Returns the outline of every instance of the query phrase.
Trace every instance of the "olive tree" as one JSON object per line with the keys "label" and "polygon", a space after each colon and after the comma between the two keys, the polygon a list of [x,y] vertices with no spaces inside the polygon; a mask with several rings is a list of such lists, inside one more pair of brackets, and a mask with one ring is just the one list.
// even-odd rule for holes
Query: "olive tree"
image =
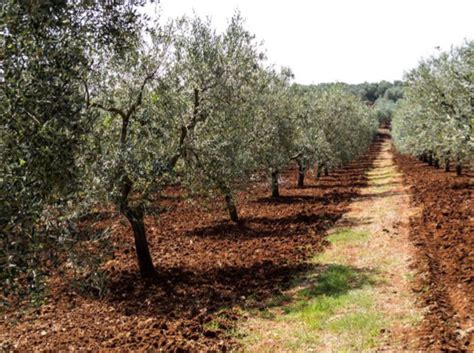
{"label": "olive tree", "polygon": [[[109,4],[86,1],[8,1],[3,1],[0,26],[1,58],[0,68],[1,92],[0,156],[1,160],[0,195],[1,266],[2,270],[17,271],[26,266],[32,268],[28,263],[36,254],[28,252],[39,236],[38,221],[45,209],[62,205],[67,200],[73,200],[78,191],[78,182],[82,177],[82,171],[77,162],[83,137],[90,131],[95,114],[87,108],[83,83],[91,72],[97,52],[124,53],[138,38],[141,22],[136,7],[129,5]],[[15,275],[9,272],[6,276]]]}
{"label": "olive tree", "polygon": [[177,52],[178,64],[182,68],[181,77],[184,86],[181,98],[193,109],[182,114],[189,125],[193,126],[193,131],[187,135],[184,145],[184,149],[188,180],[204,189],[219,191],[224,197],[232,221],[238,222],[239,218],[235,201],[234,190],[244,185],[258,165],[255,157],[257,138],[254,123],[258,93],[265,88],[265,82],[262,78],[260,64],[263,57],[259,52],[253,36],[244,28],[241,16],[237,14],[232,17],[226,30],[221,35],[212,30],[209,22],[196,18],[184,22],[178,40]]}
{"label": "olive tree", "polygon": [[161,28],[157,25],[151,32],[150,45],[144,41],[125,56],[113,56],[106,59],[95,77],[86,83],[87,99],[89,107],[99,112],[101,117],[97,121],[85,155],[90,155],[90,168],[91,196],[103,203],[112,202],[116,204],[120,212],[129,222],[132,229],[140,272],[145,277],[152,276],[155,272],[147,240],[144,218],[150,193],[163,183],[172,171],[178,160],[180,152],[179,122],[175,115],[176,109],[172,106],[165,106],[170,93],[176,84],[174,77],[174,53],[172,46],[174,26],[170,24]]}
{"label": "olive tree", "polygon": [[318,176],[323,169],[327,175],[329,168],[344,165],[361,154],[370,144],[378,126],[377,122],[373,114],[370,114],[368,107],[356,96],[346,91],[342,85],[330,85],[326,87],[311,89],[298,89],[299,100],[297,118],[297,134],[296,143],[299,148],[295,157],[299,167],[298,187],[303,187],[305,171],[311,164],[318,163]]}
{"label": "olive tree", "polygon": [[322,145],[321,137],[323,132],[318,130],[316,122],[317,117],[315,113],[316,109],[316,91],[310,87],[306,87],[294,85],[290,88],[295,97],[293,107],[295,112],[294,129],[295,129],[294,148],[295,154],[290,158],[298,164],[298,187],[303,187],[306,172],[310,165],[316,162],[316,152]]}
{"label": "olive tree", "polygon": [[296,153],[296,147],[295,143],[296,131],[295,121],[296,117],[294,106],[295,98],[294,92],[290,88],[290,80],[294,77],[289,68],[283,68],[279,74],[271,70],[262,72],[267,75],[266,90],[260,94],[260,111],[257,116],[260,118],[256,121],[256,130],[259,135],[258,140],[258,144],[259,148],[257,156],[259,160],[259,166],[267,171],[270,181],[272,197],[279,197],[279,184],[278,182],[280,170],[286,167],[292,158]]}
{"label": "olive tree", "polygon": [[416,155],[438,166],[440,160],[444,160],[448,171],[450,160],[455,160],[457,173],[461,175],[461,166],[463,161],[467,161],[472,157],[474,149],[474,143],[472,139],[473,129],[473,116],[472,93],[474,89],[473,83],[474,55],[474,42],[470,41],[461,47],[453,49],[449,52],[443,52],[420,63],[418,67],[406,75],[407,85],[405,92],[405,98],[401,100],[393,120],[393,134],[396,147],[400,152]]}

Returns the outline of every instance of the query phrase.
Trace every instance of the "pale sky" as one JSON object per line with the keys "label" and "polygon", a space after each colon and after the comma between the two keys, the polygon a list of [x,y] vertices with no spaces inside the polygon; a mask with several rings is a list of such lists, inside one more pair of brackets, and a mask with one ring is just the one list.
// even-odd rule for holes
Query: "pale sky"
{"label": "pale sky", "polygon": [[272,0],[160,0],[158,4],[147,10],[148,14],[161,8],[162,18],[172,18],[186,14],[191,16],[194,12],[201,16],[210,16],[215,27],[222,31],[236,8],[246,19],[247,29],[256,35],[258,40],[263,42],[269,61],[278,67],[283,65],[291,68],[296,75],[296,82],[304,84],[339,81],[350,83],[370,82],[402,79],[404,72],[416,66],[421,58],[436,53],[435,47],[448,50],[452,45],[459,45],[466,39],[474,40],[474,0],[306,0]]}

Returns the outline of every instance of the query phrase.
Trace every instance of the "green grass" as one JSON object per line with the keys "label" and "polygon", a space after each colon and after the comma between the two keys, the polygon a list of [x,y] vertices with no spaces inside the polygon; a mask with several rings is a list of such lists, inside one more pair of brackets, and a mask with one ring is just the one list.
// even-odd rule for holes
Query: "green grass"
{"label": "green grass", "polygon": [[362,312],[349,313],[329,322],[327,326],[330,331],[342,335],[338,349],[338,351],[343,352],[363,351],[373,347],[376,343],[376,339],[384,325],[384,320],[382,314],[372,311]]}
{"label": "green grass", "polygon": [[211,321],[207,323],[206,322],[203,326],[203,329],[209,331],[216,331],[220,329],[220,325],[218,321]]}
{"label": "green grass", "polygon": [[368,239],[369,235],[369,233],[365,232],[355,231],[351,229],[343,229],[331,234],[328,236],[328,240],[333,244],[340,243],[353,242],[364,241]]}
{"label": "green grass", "polygon": [[313,283],[297,291],[293,296],[293,301],[282,307],[284,314],[277,319],[294,325],[291,332],[279,333],[288,336],[285,340],[285,345],[292,350],[299,350],[316,345],[319,339],[318,332],[322,330],[332,332],[342,337],[348,337],[348,341],[353,341],[354,336],[358,336],[357,347],[368,347],[373,345],[373,341],[382,327],[383,323],[380,316],[376,313],[371,288],[376,282],[375,275],[367,271],[347,266],[333,264],[328,266],[317,278]]}
{"label": "green grass", "polygon": [[340,308],[356,299],[356,303],[364,299],[356,289],[361,289],[375,284],[375,279],[373,274],[347,266],[333,264],[328,266],[326,270],[318,276],[316,283],[308,286],[298,291],[295,296],[295,301],[284,308],[284,312],[293,317],[298,316],[309,325],[316,328],[323,322],[325,318],[333,314]]}

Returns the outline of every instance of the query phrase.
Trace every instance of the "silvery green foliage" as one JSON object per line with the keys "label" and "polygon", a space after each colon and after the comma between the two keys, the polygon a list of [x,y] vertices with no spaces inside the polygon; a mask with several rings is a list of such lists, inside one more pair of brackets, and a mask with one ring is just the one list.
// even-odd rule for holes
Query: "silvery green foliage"
{"label": "silvery green foliage", "polygon": [[[94,5],[85,1],[82,9],[65,5],[66,22],[49,14],[50,7],[46,5],[39,21],[46,27],[44,42],[37,43],[28,25],[15,35],[5,36],[8,59],[1,63],[6,85],[1,92],[3,118],[0,133],[3,146],[1,157],[7,170],[0,182],[12,202],[3,204],[1,223],[34,225],[41,213],[58,214],[58,203],[67,201],[68,212],[80,203],[89,211],[96,206],[101,212],[115,204],[132,225],[140,268],[152,272],[153,268],[147,245],[144,217],[150,196],[178,177],[201,190],[218,191],[225,196],[229,210],[234,209],[237,218],[233,193],[246,184],[257,172],[283,169],[292,158],[302,159],[306,163],[319,161],[331,165],[343,164],[356,156],[368,145],[374,129],[366,108],[358,99],[336,86],[320,91],[289,88],[291,73],[286,68],[278,74],[264,66],[265,57],[253,35],[246,30],[241,15],[234,15],[225,31],[217,33],[208,20],[182,18],[168,25],[148,30],[148,40],[140,39],[139,22],[134,11],[120,7],[105,15],[113,15],[104,25],[104,31],[94,32],[95,24],[102,24],[104,18]],[[17,28],[25,9],[12,0],[12,28]],[[70,29],[68,15],[77,10],[80,14],[92,12],[90,24],[78,16]],[[82,24],[85,36],[77,35],[74,29]],[[46,59],[41,47],[48,47],[52,57]],[[142,266],[140,259],[148,261],[148,266]]]}
{"label": "silvery green foliage", "polygon": [[277,172],[286,167],[291,159],[297,153],[296,139],[297,125],[296,127],[297,110],[295,106],[297,102],[297,97],[294,91],[290,89],[290,81],[293,77],[292,71],[286,67],[278,73],[270,69],[265,72],[266,78],[266,88],[261,94],[257,109],[259,109],[257,113],[259,118],[256,122],[259,135],[258,140],[258,152],[256,155],[259,161],[260,168],[268,169],[268,173]]}
{"label": "silvery green foliage", "polygon": [[298,127],[297,143],[300,148],[299,152],[302,157],[311,163],[317,162],[326,166],[333,167],[346,164],[358,156],[367,149],[378,127],[378,123],[376,118],[359,98],[348,92],[340,85],[332,85],[327,88],[300,92],[301,97],[299,102]]}
{"label": "silvery green foliage", "polygon": [[185,162],[185,174],[189,181],[203,189],[218,190],[231,198],[233,189],[245,184],[257,166],[255,157],[258,147],[258,133],[256,122],[258,118],[258,101],[260,92],[265,88],[265,82],[262,78],[261,63],[263,57],[253,36],[243,28],[243,19],[237,13],[231,20],[226,30],[222,33],[215,33],[209,22],[197,18],[183,20],[177,38],[176,50],[178,74],[183,87],[178,98],[184,102],[182,114],[183,127],[187,132],[182,152]]}
{"label": "silvery green foliage", "polygon": [[474,42],[470,41],[459,47],[422,61],[419,66],[406,75],[407,85],[405,92],[405,98],[401,100],[399,105],[395,112],[392,127],[395,146],[400,152],[419,156],[428,153],[441,160],[451,160],[466,161],[472,159],[474,152],[473,130],[474,120]]}
{"label": "silvery green foliage", "polygon": [[95,120],[94,133],[89,135],[83,153],[84,168],[88,171],[88,178],[84,179],[88,187],[84,189],[91,201],[116,202],[120,199],[123,177],[128,178],[133,186],[132,192],[136,194],[135,201],[139,203],[146,203],[149,192],[170,172],[168,164],[173,155],[178,152],[175,142],[179,123],[173,106],[166,106],[166,97],[170,94],[174,83],[172,73],[174,60],[171,39],[174,25],[170,24],[161,28],[157,26],[151,31],[149,43],[142,41],[135,50],[131,51],[125,56],[110,57],[104,58],[95,76],[91,77],[88,83],[88,103],[90,108],[100,113],[99,119]]}
{"label": "silvery green foliage", "polygon": [[[1,83],[0,96],[0,279],[5,292],[19,284],[11,281],[21,273],[28,274],[28,282],[34,287],[42,268],[39,264],[42,255],[54,250],[47,238],[59,238],[56,232],[68,233],[66,210],[80,195],[83,172],[80,161],[82,144],[91,131],[95,113],[88,110],[84,95],[83,82],[94,69],[94,60],[98,52],[123,53],[129,50],[139,35],[142,22],[136,7],[128,4],[94,2],[82,0],[72,1],[8,1],[2,1],[0,28],[0,79]],[[52,220],[49,214],[57,216]]]}
{"label": "silvery green foliage", "polygon": [[319,111],[325,122],[323,129],[326,133],[326,139],[332,154],[324,156],[328,159],[328,163],[333,166],[338,165],[344,165],[358,156],[367,149],[378,127],[378,121],[371,113],[366,105],[362,103],[357,97],[347,93],[340,87],[334,87],[330,90],[323,93],[320,99],[321,103]]}

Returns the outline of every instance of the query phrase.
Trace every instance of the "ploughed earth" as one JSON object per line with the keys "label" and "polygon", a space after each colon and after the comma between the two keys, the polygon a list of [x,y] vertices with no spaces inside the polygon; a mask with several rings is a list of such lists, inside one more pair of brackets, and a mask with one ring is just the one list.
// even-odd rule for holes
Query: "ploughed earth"
{"label": "ploughed earth", "polygon": [[[162,349],[166,351],[226,351],[239,348],[233,333],[247,309],[258,309],[267,300],[286,290],[292,279],[305,273],[310,266],[309,259],[326,247],[325,233],[348,212],[354,199],[361,195],[361,189],[367,185],[367,173],[373,166],[386,135],[381,134],[366,155],[349,165],[317,180],[308,171],[304,188],[296,188],[297,170],[291,167],[281,177],[280,199],[271,199],[267,180],[256,181],[237,197],[242,225],[230,223],[222,198],[187,198],[179,188],[168,188],[156,202],[156,211],[145,218],[152,257],[158,273],[155,279],[142,280],[139,275],[130,227],[124,219],[114,214],[106,215],[99,225],[111,231],[115,257],[104,265],[109,278],[108,292],[100,299],[77,290],[69,277],[58,271],[51,276],[43,306],[36,308],[12,308],[2,314],[0,325],[0,350],[55,349]],[[457,177],[421,164],[411,158],[396,156],[395,160],[411,190],[416,205],[422,211],[411,219],[411,239],[417,247],[416,262],[419,273],[417,284],[418,295],[429,309],[423,322],[421,348],[462,350],[472,342],[473,274],[472,184],[468,177]]]}
{"label": "ploughed earth", "polygon": [[173,351],[224,351],[236,346],[231,331],[239,318],[239,307],[258,304],[283,290],[292,278],[307,268],[306,258],[323,249],[325,243],[324,234],[348,209],[352,198],[358,195],[360,187],[366,184],[365,172],[371,167],[380,145],[376,143],[367,155],[345,168],[324,176],[318,181],[308,171],[303,189],[296,188],[297,171],[292,167],[282,175],[279,200],[271,199],[267,180],[257,181],[237,198],[242,225],[236,225],[229,221],[222,199],[186,199],[180,189],[167,189],[157,204],[161,214],[147,216],[146,223],[151,252],[158,274],[156,279],[144,281],[139,277],[130,225],[118,215],[99,223],[103,228],[111,227],[115,248],[115,258],[106,264],[110,279],[110,293],[100,300],[71,289],[69,281],[58,274],[51,278],[45,304],[35,310],[5,312],[0,328],[0,339],[4,348],[28,349],[34,347],[38,349],[90,349],[109,348],[132,349],[160,348]]}
{"label": "ploughed earth", "polygon": [[403,173],[405,183],[411,186],[410,191],[415,207],[421,208],[419,214],[411,219],[411,241],[416,247],[416,265],[418,272],[417,291],[421,299],[423,306],[427,308],[420,333],[422,347],[432,351],[474,351],[474,174],[470,171],[465,172],[465,176],[456,176],[454,172],[447,173],[440,169],[436,169],[411,157],[395,155],[395,160],[399,169]]}

